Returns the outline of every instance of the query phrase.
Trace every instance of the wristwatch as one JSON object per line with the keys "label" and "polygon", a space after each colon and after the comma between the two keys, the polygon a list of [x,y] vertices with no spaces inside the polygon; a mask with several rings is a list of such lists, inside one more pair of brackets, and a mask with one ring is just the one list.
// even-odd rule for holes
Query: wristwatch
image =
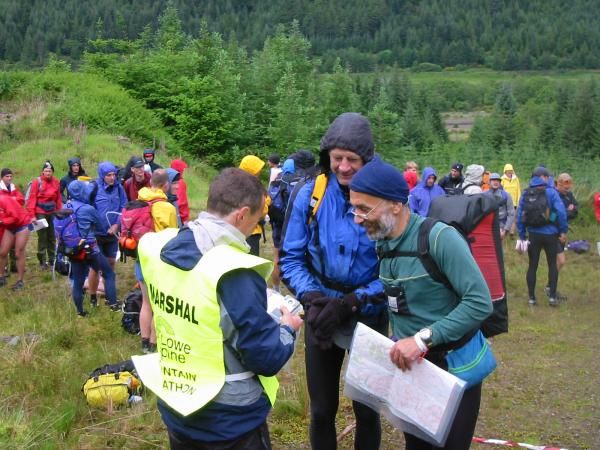
{"label": "wristwatch", "polygon": [[426,346],[428,349],[432,347],[432,330],[429,328],[424,328],[417,332],[416,334]]}

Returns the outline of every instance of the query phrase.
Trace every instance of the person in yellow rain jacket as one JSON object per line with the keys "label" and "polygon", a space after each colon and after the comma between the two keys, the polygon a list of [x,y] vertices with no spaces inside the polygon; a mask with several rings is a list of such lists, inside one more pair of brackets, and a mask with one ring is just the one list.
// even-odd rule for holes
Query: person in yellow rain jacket
{"label": "person in yellow rain jacket", "polygon": [[[264,233],[264,226],[265,220],[271,200],[268,194],[265,198],[265,202],[263,210],[263,215],[249,237],[246,240],[250,247],[250,254],[257,256],[260,254],[260,240]],[[240,162],[239,168],[248,173],[254,176],[259,177],[262,170],[265,165],[264,161],[254,155],[247,155]]]}
{"label": "person in yellow rain jacket", "polygon": [[[512,165],[508,163],[504,166],[503,174],[501,177],[501,184],[503,189],[511,196],[515,210],[519,204],[521,193],[520,181],[515,173]],[[514,236],[516,228],[516,220],[511,228],[510,235]]]}

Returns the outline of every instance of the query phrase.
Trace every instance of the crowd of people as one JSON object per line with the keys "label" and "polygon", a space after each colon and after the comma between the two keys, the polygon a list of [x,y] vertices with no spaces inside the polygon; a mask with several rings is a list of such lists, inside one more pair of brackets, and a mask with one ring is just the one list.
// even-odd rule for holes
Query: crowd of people
{"label": "crowd of people", "polygon": [[[119,247],[120,217],[127,203],[133,201],[153,203],[154,230],[159,231],[165,227],[180,227],[189,221],[189,207],[186,184],[182,176],[188,165],[181,159],[172,160],[169,169],[163,169],[154,160],[155,152],[151,149],[145,149],[142,157],[132,155],[123,169],[108,160],[98,164],[97,178],[92,179],[85,170],[79,157],[70,158],[67,162],[67,173],[59,180],[55,175],[55,168],[51,161],[44,161],[39,175],[29,182],[24,194],[14,183],[12,169],[6,168],[1,170],[0,196],[0,286],[5,286],[10,272],[16,272],[17,278],[11,289],[18,290],[25,288],[25,251],[31,232],[35,230],[37,237],[37,257],[40,270],[44,271],[52,269],[61,251],[56,239],[55,221],[72,212],[85,247],[85,259],[70,258],[72,294],[77,313],[81,317],[88,316],[83,304],[84,282],[89,293],[90,306],[98,306],[98,289],[101,273],[107,305],[114,311],[120,310],[116,288],[115,265]],[[163,206],[157,202],[158,197],[172,208],[171,218],[162,221]],[[149,338],[149,333],[145,333],[147,327],[143,327],[143,338]]]}
{"label": "crowd of people", "polygon": [[[104,279],[107,306],[119,311],[114,268],[121,236],[139,238],[134,272],[142,290],[141,333],[143,356],[133,358],[143,383],[158,395],[158,408],[167,427],[171,448],[271,449],[266,419],[278,391],[275,376],[292,354],[303,320],[282,307],[279,324],[267,312],[267,279],[276,291],[282,283],[304,305],[306,375],[310,400],[310,441],[312,449],[335,449],[341,369],[357,322],[397,339],[389,355],[392,362],[405,371],[422,357],[447,371],[446,352],[461,347],[493,310],[487,284],[465,241],[455,228],[438,222],[429,230],[429,252],[450,284],[433,280],[416,253],[419,230],[435,198],[450,195],[487,195],[497,200],[501,240],[516,234],[530,258],[526,278],[530,305],[536,305],[536,274],[542,249],[549,266],[546,290],[550,306],[559,306],[558,273],[565,262],[564,251],[569,222],[579,212],[570,174],[562,173],[554,181],[546,166],[536,167],[525,190],[510,163],[499,174],[479,164],[452,163],[449,173],[438,180],[436,169],[426,166],[420,176],[418,164],[409,160],[403,173],[376,155],[369,120],[357,113],[343,113],[333,121],[322,138],[317,161],[310,150],[297,150],[282,162],[278,155],[271,155],[266,162],[254,155],[244,157],[237,168],[224,169],[210,184],[206,211],[191,221],[182,160],[173,160],[167,170],[158,165],[150,148],[140,156],[132,156],[123,170],[107,160],[98,165],[98,177],[92,181],[77,157],[68,160],[68,173],[59,181],[49,160],[43,164],[40,176],[32,180],[25,196],[14,186],[11,169],[2,169],[0,188],[0,285],[5,285],[12,248],[18,279],[12,289],[24,288],[25,248],[32,228],[44,219],[48,226],[38,229],[38,263],[46,271],[56,258],[57,248],[53,223],[68,210],[76,217],[86,257],[71,260],[72,297],[79,316],[85,317],[83,286],[87,278],[90,306],[96,306],[99,275]],[[482,388],[481,382],[465,391],[444,449],[468,449],[477,422]],[[352,405],[356,420],[355,449],[378,449],[381,442],[380,414],[356,400]],[[260,241],[268,222],[273,229],[273,262],[260,257]],[[142,233],[127,221],[141,205],[149,209],[149,222]],[[405,432],[406,449],[434,448],[431,444]],[[259,180],[264,169],[269,168],[267,189]],[[541,217],[533,216],[532,204],[542,205]]]}

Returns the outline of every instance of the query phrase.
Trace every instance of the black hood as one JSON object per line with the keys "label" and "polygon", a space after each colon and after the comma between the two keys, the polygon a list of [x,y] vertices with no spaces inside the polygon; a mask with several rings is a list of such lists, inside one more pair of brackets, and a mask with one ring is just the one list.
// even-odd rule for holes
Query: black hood
{"label": "black hood", "polygon": [[370,124],[367,118],[358,113],[348,112],[340,115],[334,120],[321,140],[320,147],[320,164],[324,173],[330,172],[330,168],[329,151],[335,148],[351,151],[362,157],[363,163],[369,162],[373,157],[375,148],[371,131]]}
{"label": "black hood", "polygon": [[78,157],[75,157],[68,159],[68,165],[69,169],[68,172],[70,176],[74,176],[71,169],[73,164],[79,164],[80,168],[79,172],[76,176],[85,176],[86,174],[84,169],[81,164],[81,159]]}

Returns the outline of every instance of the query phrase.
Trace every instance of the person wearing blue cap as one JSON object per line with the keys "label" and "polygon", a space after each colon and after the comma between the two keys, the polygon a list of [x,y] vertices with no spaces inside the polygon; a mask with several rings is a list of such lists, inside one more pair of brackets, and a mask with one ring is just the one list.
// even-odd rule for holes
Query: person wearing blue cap
{"label": "person wearing blue cap", "polygon": [[[399,338],[390,351],[390,358],[402,371],[408,370],[422,356],[442,368],[447,369],[445,357],[448,351],[460,347],[473,336],[472,330],[477,330],[493,310],[490,294],[483,276],[466,243],[455,228],[440,222],[434,222],[428,233],[430,255],[451,284],[451,288],[431,278],[417,254],[419,233],[422,225],[430,220],[411,212],[407,205],[409,189],[401,171],[376,158],[355,175],[350,184],[350,201],[355,222],[364,227],[371,239],[377,240],[377,252],[380,257],[379,279],[383,282],[388,297],[391,327],[394,335]],[[482,384],[480,383],[465,391],[449,433],[444,449],[465,449],[470,447],[479,411]],[[405,432],[406,450],[433,449],[433,445]]]}

